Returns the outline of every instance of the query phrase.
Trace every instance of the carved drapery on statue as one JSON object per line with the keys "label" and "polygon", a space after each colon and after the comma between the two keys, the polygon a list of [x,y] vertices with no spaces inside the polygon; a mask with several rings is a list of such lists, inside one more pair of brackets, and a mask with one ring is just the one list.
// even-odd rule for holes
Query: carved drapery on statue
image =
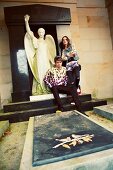
{"label": "carved drapery on statue", "polygon": [[33,74],[33,79],[32,94],[34,95],[45,94],[49,93],[49,90],[45,85],[43,81],[44,75],[45,77],[46,72],[54,63],[54,58],[56,55],[56,48],[54,40],[52,36],[51,35],[47,35],[46,34],[45,39],[37,39],[34,35],[32,31],[33,37],[33,39],[27,32],[25,35],[24,41],[25,49],[29,65]]}

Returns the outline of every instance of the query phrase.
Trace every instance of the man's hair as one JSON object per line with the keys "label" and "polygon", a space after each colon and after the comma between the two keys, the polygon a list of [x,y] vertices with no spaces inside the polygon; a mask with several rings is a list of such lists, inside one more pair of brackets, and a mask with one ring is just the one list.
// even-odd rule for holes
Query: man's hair
{"label": "man's hair", "polygon": [[56,56],[54,59],[55,64],[57,62],[55,61],[59,61],[63,62],[62,57],[60,56]]}

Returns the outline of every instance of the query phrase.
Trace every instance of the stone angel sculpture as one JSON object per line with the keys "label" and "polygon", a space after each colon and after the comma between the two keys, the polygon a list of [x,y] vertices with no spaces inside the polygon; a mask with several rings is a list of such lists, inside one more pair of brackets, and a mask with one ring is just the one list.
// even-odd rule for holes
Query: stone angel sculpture
{"label": "stone angel sculpture", "polygon": [[48,93],[48,90],[44,83],[43,79],[45,75],[47,70],[54,64],[54,58],[56,55],[56,46],[53,37],[50,35],[46,35],[45,37],[45,31],[43,28],[39,28],[37,32],[38,32],[39,38],[36,38],[30,28],[29,24],[29,20],[30,16],[29,15],[25,15],[24,17],[25,21],[26,31],[27,31],[25,35],[24,40],[25,49],[29,65],[32,72],[34,78],[33,79],[32,93],[33,95],[46,94]]}

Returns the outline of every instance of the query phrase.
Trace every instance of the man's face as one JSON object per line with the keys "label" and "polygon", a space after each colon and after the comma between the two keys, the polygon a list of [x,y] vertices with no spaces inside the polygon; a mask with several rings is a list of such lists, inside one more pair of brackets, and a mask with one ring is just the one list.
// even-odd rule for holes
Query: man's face
{"label": "man's face", "polygon": [[58,59],[55,63],[56,68],[60,69],[62,66],[62,61],[58,61]]}

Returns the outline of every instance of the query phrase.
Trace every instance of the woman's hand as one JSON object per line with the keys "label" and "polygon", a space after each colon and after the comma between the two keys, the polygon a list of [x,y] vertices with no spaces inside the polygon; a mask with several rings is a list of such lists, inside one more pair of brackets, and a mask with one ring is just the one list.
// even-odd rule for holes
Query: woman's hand
{"label": "woman's hand", "polygon": [[69,57],[74,57],[75,55],[75,53],[71,51],[69,54]]}

